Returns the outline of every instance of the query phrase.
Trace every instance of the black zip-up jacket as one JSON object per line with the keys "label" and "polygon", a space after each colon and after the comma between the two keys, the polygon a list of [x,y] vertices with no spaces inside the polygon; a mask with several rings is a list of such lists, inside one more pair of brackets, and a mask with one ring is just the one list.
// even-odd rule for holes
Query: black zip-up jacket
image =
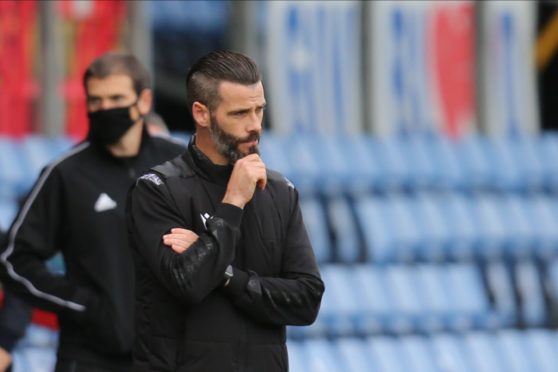
{"label": "black zip-up jacket", "polygon": [[[221,202],[233,167],[213,165],[190,141],[189,149],[182,156],[155,168],[138,179],[129,196],[127,212],[131,244],[136,254],[136,342],[134,348],[134,371],[223,372],[288,371],[285,325],[309,325],[316,319],[324,288],[302,218],[296,189],[282,176],[274,171],[267,170],[268,181],[265,190],[257,189],[252,200],[243,209]],[[188,249],[179,255],[162,243],[162,236],[175,227],[187,228],[197,233],[200,238]],[[223,287],[224,274],[229,263],[233,266],[234,275],[228,285]]]}
{"label": "black zip-up jacket", "polygon": [[[184,152],[185,147],[167,139],[149,136],[144,128],[140,151],[137,156],[126,158],[113,157],[105,147],[82,142],[44,169],[23,205],[9,232],[7,246],[0,256],[0,273],[8,288],[35,306],[58,313],[60,328],[58,357],[122,371],[131,368],[131,354],[134,336],[133,323],[134,264],[128,243],[125,216],[125,205],[128,190],[140,174],[151,167]],[[65,264],[65,275],[58,275],[49,271],[45,262],[60,250]]]}

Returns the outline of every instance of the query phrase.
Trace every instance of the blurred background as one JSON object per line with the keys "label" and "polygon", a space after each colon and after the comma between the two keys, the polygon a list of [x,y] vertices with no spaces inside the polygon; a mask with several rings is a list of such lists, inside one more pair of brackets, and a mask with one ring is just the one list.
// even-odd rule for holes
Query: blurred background
{"label": "blurred background", "polygon": [[[558,4],[554,1],[198,1],[0,0],[0,228],[7,230],[17,211],[17,201],[29,188],[43,166],[86,135],[87,123],[81,75],[93,58],[114,49],[134,52],[150,70],[154,80],[155,108],[177,138],[187,139],[194,129],[185,104],[185,79],[189,66],[199,57],[217,48],[229,48],[250,54],[262,67],[268,107],[260,151],[267,165],[284,173],[298,187],[305,219],[326,286],[321,312],[314,326],[288,328],[291,372],[364,371],[558,371],[558,134]],[[50,371],[53,364],[57,319],[37,311],[26,338],[20,343],[15,359],[15,371]]]}

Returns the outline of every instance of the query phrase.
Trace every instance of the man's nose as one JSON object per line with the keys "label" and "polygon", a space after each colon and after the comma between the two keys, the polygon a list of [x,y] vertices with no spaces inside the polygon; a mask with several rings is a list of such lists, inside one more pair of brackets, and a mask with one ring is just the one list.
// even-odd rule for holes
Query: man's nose
{"label": "man's nose", "polygon": [[101,99],[99,103],[99,108],[100,110],[104,110],[112,108],[113,106],[110,100],[106,99]]}
{"label": "man's nose", "polygon": [[250,122],[247,128],[248,133],[249,132],[261,132],[262,125],[261,127],[262,122],[261,118],[255,113],[254,113],[250,115]]}

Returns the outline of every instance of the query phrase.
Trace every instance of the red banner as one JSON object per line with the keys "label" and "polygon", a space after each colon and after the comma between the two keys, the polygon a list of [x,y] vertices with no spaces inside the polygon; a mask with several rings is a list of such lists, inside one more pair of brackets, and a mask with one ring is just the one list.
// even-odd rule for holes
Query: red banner
{"label": "red banner", "polygon": [[34,0],[24,1],[9,0],[0,2],[0,129],[0,133],[5,135],[20,136],[30,132],[32,128],[33,115],[38,89],[37,83],[33,76],[33,63],[36,50],[34,43],[36,35],[37,15],[37,2]]}
{"label": "red banner", "polygon": [[89,2],[89,8],[79,10],[80,2],[76,1],[68,1],[60,2],[60,13],[71,22],[75,22],[74,33],[74,39],[69,42],[68,46],[70,58],[68,62],[69,70],[63,88],[63,92],[66,102],[66,133],[77,138],[83,138],[87,132],[88,127],[85,102],[85,96],[82,84],[82,75],[93,59],[106,52],[117,48],[120,40],[120,29],[125,22],[126,10],[126,2],[120,1],[104,1],[97,0]]}

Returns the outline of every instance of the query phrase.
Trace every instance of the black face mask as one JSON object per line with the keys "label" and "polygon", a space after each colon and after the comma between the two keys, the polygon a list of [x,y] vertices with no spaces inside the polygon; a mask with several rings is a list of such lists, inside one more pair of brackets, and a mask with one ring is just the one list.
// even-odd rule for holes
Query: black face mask
{"label": "black face mask", "polygon": [[89,123],[89,127],[88,140],[94,143],[105,145],[110,145],[116,143],[134,123],[130,116],[129,109],[136,104],[135,102],[132,106],[108,109],[106,109],[88,113]]}

